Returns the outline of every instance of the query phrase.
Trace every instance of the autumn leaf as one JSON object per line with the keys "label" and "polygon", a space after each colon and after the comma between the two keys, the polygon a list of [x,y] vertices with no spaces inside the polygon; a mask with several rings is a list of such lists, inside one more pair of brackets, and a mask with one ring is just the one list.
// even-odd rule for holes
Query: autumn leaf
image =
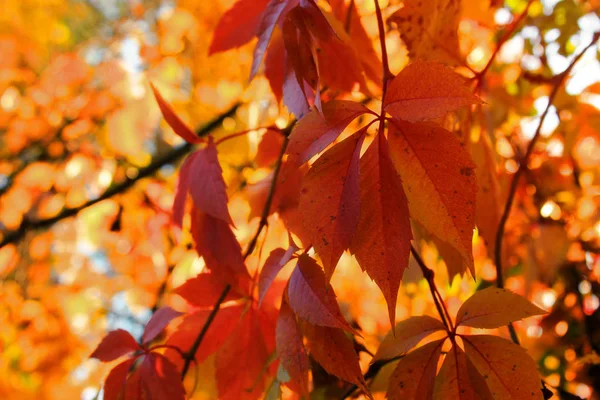
{"label": "autumn leaf", "polygon": [[261,304],[264,299],[266,293],[272,283],[275,279],[277,275],[281,270],[291,259],[294,253],[294,252],[298,250],[293,244],[286,250],[282,248],[273,249],[266,260],[264,265],[260,272],[258,285],[259,289],[259,304]]}
{"label": "autumn leaf", "polygon": [[110,332],[105,336],[90,357],[92,358],[96,358],[104,362],[109,362],[133,352],[143,350],[129,332],[119,329]]}
{"label": "autumn leaf", "polygon": [[309,384],[308,377],[310,365],[308,357],[303,342],[302,335],[298,326],[295,315],[289,305],[283,301],[279,314],[276,327],[276,345],[277,353],[282,364],[292,380],[299,386],[303,395],[307,395],[309,391]]}
{"label": "autumn leaf", "polygon": [[267,5],[262,16],[257,32],[258,41],[254,51],[253,59],[250,76],[251,80],[256,74],[261,64],[268,45],[275,27],[284,10],[289,4],[285,1],[271,0]]}
{"label": "autumn leaf", "polygon": [[215,363],[215,374],[220,399],[250,400],[260,398],[264,388],[265,375],[263,374],[269,355],[267,347],[264,341],[259,320],[255,310],[250,309],[238,323],[233,331],[216,354]]}
{"label": "autumn leaf", "polygon": [[[447,353],[441,368],[436,379],[435,384],[433,398],[441,400],[445,399],[468,400],[479,400],[485,397],[482,392],[476,392],[474,386],[472,385],[468,366],[469,361],[463,351],[458,346],[453,345],[452,349]],[[470,373],[478,374],[477,370]],[[480,374],[478,379],[483,380]]]}
{"label": "autumn leaf", "polygon": [[303,164],[315,155],[322,151],[337,138],[348,125],[355,119],[361,115],[372,112],[360,103],[344,100],[333,100],[323,104],[322,113],[314,109],[299,120],[292,131],[286,153],[298,160],[298,164]]}
{"label": "autumn leaf", "polygon": [[128,380],[124,398],[129,399],[140,399],[145,398],[149,399],[164,400],[170,399],[179,400],[185,399],[185,392],[180,378],[180,374],[175,365],[170,362],[166,357],[156,353],[149,353],[144,355],[141,363]]}
{"label": "autumn leaf", "polygon": [[409,51],[409,56],[414,59],[422,59],[439,61],[449,64],[456,64],[460,62],[460,51],[458,39],[458,31],[461,2],[456,0],[433,0],[429,1],[411,0],[405,0],[401,8],[388,18],[388,22],[396,23],[401,37]]}
{"label": "autumn leaf", "polygon": [[[203,308],[212,308],[225,288],[226,284],[223,280],[219,278],[217,274],[207,270],[199,274],[195,277],[187,280],[180,286],[174,289],[174,292],[185,299],[188,303],[196,307]],[[231,289],[224,301],[236,300],[240,298],[240,294],[233,289]]]}
{"label": "autumn leaf", "polygon": [[342,330],[334,328],[314,325],[309,323],[304,325],[303,329],[307,338],[307,343],[310,354],[327,372],[340,378],[356,385],[365,393],[369,393],[360,368],[358,356],[355,351],[353,344]]}
{"label": "autumn leaf", "polygon": [[178,317],[183,314],[175,310],[170,307],[162,307],[153,314],[151,318],[148,322],[144,330],[142,337],[142,343],[146,344],[154,340],[173,319]]}
{"label": "autumn leaf", "polygon": [[128,376],[132,367],[135,362],[135,359],[128,359],[113,368],[105,380],[103,388],[105,400],[122,400],[124,399]]}
{"label": "autumn leaf", "polygon": [[480,102],[478,98],[472,94],[471,90],[466,86],[463,78],[448,68],[435,62],[415,61],[403,69],[391,82],[384,101],[384,110],[396,118],[404,121],[413,122],[436,118],[466,106]]}
{"label": "autumn leaf", "polygon": [[441,331],[445,330],[445,326],[437,319],[427,316],[414,316],[396,324],[393,331],[389,332],[381,343],[374,357],[372,362],[391,359],[402,355],[410,350],[420,342],[425,337],[437,331]]}
{"label": "autumn leaf", "polygon": [[456,325],[468,326],[477,328],[490,329],[496,328],[507,325],[512,322],[517,321],[532,316],[545,314],[546,312],[534,305],[524,298],[508,290],[491,287],[477,292],[464,302],[457,314],[456,321]]}
{"label": "autumn leaf", "polygon": [[244,45],[255,37],[261,22],[265,8],[270,0],[238,0],[230,9],[226,11],[219,21],[214,31],[212,40],[209,50],[209,55],[216,53],[226,51]]}
{"label": "autumn leaf", "polygon": [[[360,214],[359,159],[361,146],[364,139],[363,131],[359,131],[327,151],[316,161],[303,180],[299,207],[301,212],[305,228],[312,242],[324,265],[326,278],[330,279],[344,250],[349,247],[354,237]],[[323,196],[323,189],[327,187],[327,195]]]}
{"label": "autumn leaf", "polygon": [[425,345],[409,353],[400,360],[389,380],[389,386],[387,392],[388,399],[393,400],[423,400],[430,399],[433,393],[437,364],[442,350],[442,346],[446,339],[442,339]]}
{"label": "autumn leaf", "polygon": [[197,136],[179,117],[165,100],[153,84],[150,84],[162,114],[165,119],[174,132],[184,140],[189,143],[200,143],[204,140]]}
{"label": "autumn leaf", "polygon": [[263,134],[259,143],[255,159],[254,160],[257,165],[261,167],[267,167],[273,164],[277,159],[281,150],[284,141],[284,137],[281,131],[278,129],[269,128]]}
{"label": "autumn leaf", "polygon": [[326,280],[323,271],[315,261],[307,255],[303,253],[298,259],[297,265],[290,278],[288,288],[289,304],[296,314],[310,323],[315,325],[326,326],[343,329],[352,332],[354,331],[343,317],[338,304],[332,287]]}
{"label": "autumn leaf", "polygon": [[474,227],[474,218],[477,187],[475,179],[474,165],[468,153],[452,133],[432,123],[411,123],[393,120],[389,127],[389,136],[390,156],[401,178],[408,201],[410,215],[431,233],[447,242],[459,252],[473,273],[472,239]]}
{"label": "autumn leaf", "polygon": [[540,380],[535,361],[528,355],[525,349],[505,339],[496,336],[486,335],[474,335],[472,336],[462,336],[466,354],[477,370],[484,378],[493,398],[501,400],[518,399],[543,399]]}
{"label": "autumn leaf", "polygon": [[387,141],[381,132],[376,138],[360,160],[360,188],[361,196],[360,215],[356,235],[352,243],[351,250],[355,255],[360,265],[378,285],[382,291],[386,300],[391,323],[395,324],[396,303],[400,283],[404,270],[408,265],[408,261],[412,236],[407,201],[401,180],[390,158]]}

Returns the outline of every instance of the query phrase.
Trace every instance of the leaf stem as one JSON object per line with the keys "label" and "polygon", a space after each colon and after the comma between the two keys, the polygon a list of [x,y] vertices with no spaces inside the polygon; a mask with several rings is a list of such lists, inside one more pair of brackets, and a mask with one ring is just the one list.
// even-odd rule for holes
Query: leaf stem
{"label": "leaf stem", "polygon": [[[590,43],[576,56],[573,59],[569,66],[553,80],[555,83],[548,97],[548,103],[540,118],[537,128],[526,150],[526,152],[511,182],[506,203],[498,225],[498,228],[495,239],[494,258],[496,269],[496,286],[500,288],[504,288],[504,281],[502,261],[502,247],[506,224],[512,208],[518,186],[519,180],[528,167],[528,161],[540,136],[542,126],[560,88],[576,64],[588,50],[597,42],[600,37],[600,30],[594,34]],[[518,344],[519,340],[511,323],[509,329],[513,341]]]}
{"label": "leaf stem", "polygon": [[387,51],[385,39],[385,34],[384,23],[381,9],[378,0],[374,0],[376,11],[378,27],[382,56],[383,76],[382,88],[383,92],[382,97],[382,103],[385,98],[387,87],[388,80],[390,80],[393,76],[389,68],[389,64]]}
{"label": "leaf stem", "polygon": [[269,130],[279,131],[278,127],[272,126],[269,126],[265,127],[258,127],[253,129],[249,129],[242,131],[233,133],[223,137],[215,141],[215,145],[218,145],[224,142],[237,137],[245,135],[251,132],[253,132],[264,129]]}
{"label": "leaf stem", "polygon": [[434,279],[434,271],[427,267],[425,263],[411,243],[411,253],[417,263],[420,267],[424,276],[427,281],[437,310],[450,336],[454,334],[455,329],[445,304],[436,286]]}

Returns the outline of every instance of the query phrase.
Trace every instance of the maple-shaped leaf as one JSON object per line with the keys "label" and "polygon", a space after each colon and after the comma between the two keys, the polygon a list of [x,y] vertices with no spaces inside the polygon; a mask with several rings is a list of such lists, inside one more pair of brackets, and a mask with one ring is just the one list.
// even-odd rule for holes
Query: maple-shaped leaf
{"label": "maple-shaped leaf", "polygon": [[165,119],[174,132],[184,140],[189,143],[200,143],[204,140],[197,136],[179,117],[165,100],[153,84],[150,84],[162,114]]}
{"label": "maple-shaped leaf", "polygon": [[415,122],[423,120],[436,118],[466,106],[480,102],[466,85],[462,77],[443,65],[433,62],[415,61],[403,69],[391,82],[384,100],[384,109],[395,118],[410,122]]}
{"label": "maple-shaped leaf", "polygon": [[182,384],[180,373],[175,365],[168,360],[165,356],[155,353],[149,353],[141,357],[144,358],[139,366],[129,377],[126,385],[124,399],[179,400],[185,400],[185,391]]}
{"label": "maple-shaped leaf", "polygon": [[[196,307],[203,308],[212,308],[223,291],[227,283],[219,278],[217,273],[206,270],[194,277],[187,280],[180,286],[174,289],[174,292],[185,299],[188,303]],[[224,300],[224,302],[241,298],[241,294],[235,291],[235,289],[231,289]]]}
{"label": "maple-shaped leaf", "polygon": [[395,325],[395,315],[398,292],[404,269],[408,266],[408,262],[412,237],[407,200],[403,189],[401,180],[390,158],[387,141],[381,132],[376,137],[371,145],[360,160],[360,190],[361,194],[360,215],[357,231],[352,244],[351,249],[360,265],[376,283],[383,293],[388,305],[388,310],[391,323]]}
{"label": "maple-shaped leaf", "polygon": [[330,284],[326,281],[324,273],[315,260],[311,258],[307,255],[303,253],[298,259],[297,265],[289,280],[288,289],[289,304],[297,315],[312,324],[344,329],[353,332],[353,330],[343,316],[336,300],[335,294]]}
{"label": "maple-shaped leaf", "polygon": [[251,400],[260,398],[263,393],[266,375],[263,371],[266,369],[269,356],[268,350],[264,340],[259,319],[255,310],[251,308],[238,323],[216,355],[215,362],[215,375],[220,399]]}
{"label": "maple-shaped leaf", "polygon": [[[249,275],[245,266],[240,245],[231,229],[231,226],[226,222],[203,212],[195,207],[192,208],[192,215],[191,232],[194,239],[195,247],[199,256],[203,257],[208,268],[221,279],[229,283],[233,283],[234,278],[247,279]],[[242,283],[239,287],[243,287]]]}
{"label": "maple-shaped leaf", "polygon": [[322,105],[322,112],[316,109],[312,110],[298,121],[291,133],[289,143],[286,152],[301,164],[307,161],[316,154],[322,151],[337,138],[348,125],[355,119],[361,115],[372,112],[360,103],[344,100],[332,100]]}
{"label": "maple-shaped leaf", "polygon": [[281,270],[291,259],[294,253],[299,249],[292,244],[287,250],[281,248],[273,249],[266,260],[264,265],[260,272],[258,285],[259,289],[259,304],[261,304],[270,286],[275,279],[277,275]]}
{"label": "maple-shaped leaf", "polygon": [[277,353],[282,364],[292,380],[299,386],[302,394],[306,396],[309,391],[309,375],[310,363],[303,342],[301,333],[295,315],[289,305],[284,301],[281,306],[276,327],[276,345]]}
{"label": "maple-shaped leaf", "polygon": [[387,392],[387,398],[391,400],[422,400],[431,399],[433,392],[437,365],[441,354],[442,346],[446,339],[442,339],[425,345],[409,353],[400,360],[389,380],[389,384]]}
{"label": "maple-shaped leaf", "polygon": [[474,166],[469,154],[460,143],[454,134],[432,123],[412,123],[396,120],[392,120],[389,126],[389,141],[391,158],[401,178],[408,201],[410,215],[428,231],[452,245],[461,255],[473,274],[472,238],[474,227],[474,217],[477,188],[475,179]]}
{"label": "maple-shaped leaf", "polygon": [[543,399],[539,375],[535,362],[522,347],[500,337],[488,335],[473,335],[471,336],[462,336],[467,356],[479,373],[484,378],[492,398],[500,400],[519,399]]}
{"label": "maple-shaped leaf", "polygon": [[397,24],[400,35],[407,48],[412,59],[417,58],[440,61],[449,64],[456,64],[461,61],[458,33],[461,5],[461,1],[455,0],[432,0],[428,1],[414,0],[404,0],[402,8],[389,17],[387,21]]}
{"label": "maple-shaped leaf", "polygon": [[238,0],[230,9],[226,11],[219,21],[213,33],[213,37],[209,49],[209,55],[220,52],[226,51],[244,45],[255,37],[261,22],[265,8],[270,0]]}
{"label": "maple-shaped leaf", "polygon": [[359,159],[361,147],[364,139],[364,128],[333,147],[323,154],[313,165],[303,180],[299,207],[302,217],[304,227],[323,263],[326,277],[330,279],[342,254],[352,243],[358,223],[360,212]]}
{"label": "maple-shaped leaf", "polygon": [[142,343],[146,344],[150,342],[159,335],[166,326],[175,318],[183,314],[175,310],[170,307],[162,307],[153,314],[151,318],[148,322],[144,330],[142,337]]}
{"label": "maple-shaped leaf", "polygon": [[[244,309],[244,304],[231,306],[222,307],[216,315],[195,355],[195,359],[198,364],[203,362],[207,357],[213,354],[222,347],[225,342],[236,327]],[[182,349],[190,349],[204,325],[211,311],[212,310],[201,310],[189,315],[185,316],[174,332],[168,338],[166,344],[172,346]],[[168,354],[170,359],[178,365],[181,365],[181,356],[172,350],[168,350],[166,354]]]}
{"label": "maple-shaped leaf", "polygon": [[398,323],[393,330],[389,332],[381,343],[373,359],[373,362],[381,360],[391,359],[406,353],[419,343],[425,337],[437,331],[442,331],[446,329],[441,321],[429,316],[414,316]]}
{"label": "maple-shaped leaf", "polygon": [[128,359],[113,368],[105,380],[103,389],[104,395],[104,400],[124,400],[127,381],[128,376],[132,367],[136,360],[134,359]]}
{"label": "maple-shaped leaf", "polygon": [[122,329],[118,329],[110,332],[105,336],[90,357],[98,359],[104,362],[109,362],[130,353],[142,350],[140,346],[130,333]]}
{"label": "maple-shaped leaf", "polygon": [[451,350],[447,353],[441,368],[436,379],[434,390],[433,399],[438,400],[448,399],[465,400],[480,400],[488,397],[484,396],[485,391],[476,392],[472,380],[478,379],[482,383],[483,377],[475,370],[470,370],[468,364],[470,363],[462,349],[454,345]]}
{"label": "maple-shaped leaf", "polygon": [[303,330],[307,339],[307,345],[311,356],[329,373],[358,386],[364,393],[369,394],[364,378],[360,368],[359,359],[352,342],[341,329],[314,325],[309,323],[304,323]]}
{"label": "maple-shaped leaf", "polygon": [[486,289],[476,292],[462,304],[457,314],[456,321],[456,325],[468,326],[478,328],[491,329],[505,326],[512,322],[536,315],[541,315],[547,313],[533,304],[523,297],[505,289],[491,287]]}

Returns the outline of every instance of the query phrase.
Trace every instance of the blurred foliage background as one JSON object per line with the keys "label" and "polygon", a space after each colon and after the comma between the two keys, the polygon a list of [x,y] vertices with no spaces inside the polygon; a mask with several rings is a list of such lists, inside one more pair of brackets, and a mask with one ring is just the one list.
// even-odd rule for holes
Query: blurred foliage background
{"label": "blurred foliage background", "polygon": [[[209,127],[216,137],[273,123],[284,127],[291,116],[276,102],[264,77],[248,82],[253,44],[208,58],[208,47],[217,21],[233,0],[3,0],[0,20],[0,399],[101,399],[101,382],[110,367],[87,357],[107,331],[121,327],[139,336],[152,311],[164,303],[183,309],[184,301],[168,292],[202,270],[203,264],[191,247],[190,237],[177,238],[169,220],[178,165],[190,149],[163,122],[149,87],[151,80],[192,127]],[[518,190],[516,205],[508,224],[505,255],[509,268],[506,286],[551,311],[549,315],[518,324],[519,333],[552,390],[566,398],[599,398],[600,380],[600,68],[597,46],[585,54],[552,108],[526,176]],[[579,0],[507,1],[463,0],[459,29],[460,48],[468,63],[463,73],[484,68],[505,28],[528,6],[523,23],[497,56],[480,90],[486,104],[472,114],[468,133],[476,162],[489,175],[490,195],[481,199],[494,210],[504,203],[502,195],[548,101],[548,84],[600,28],[600,2]],[[228,142],[220,148],[238,240],[246,244],[256,228],[270,169],[255,161],[261,130]],[[365,333],[364,347],[373,350],[389,328],[385,302],[377,288],[346,253],[332,282],[348,317],[357,322]],[[436,270],[442,292],[452,315],[476,287],[492,285],[496,272],[481,236],[475,236],[476,281],[469,277],[446,279],[446,261],[433,243],[419,242],[427,264]],[[402,284],[396,318],[435,313],[417,267],[409,269]],[[391,24],[387,40],[394,73],[409,61],[395,24]],[[283,225],[274,214],[262,245],[264,254],[287,239]],[[200,368],[200,384],[193,398],[215,398],[210,358]],[[355,2],[367,32],[376,40],[376,21],[372,0]],[[400,0],[381,1],[389,14],[402,5]],[[258,265],[260,256],[251,256],[248,264]]]}

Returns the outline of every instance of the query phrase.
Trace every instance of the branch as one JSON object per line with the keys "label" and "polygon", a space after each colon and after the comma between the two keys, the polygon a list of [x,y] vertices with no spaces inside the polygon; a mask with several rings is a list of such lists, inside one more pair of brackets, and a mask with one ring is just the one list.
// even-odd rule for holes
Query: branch
{"label": "branch", "polygon": [[[127,177],[124,181],[109,188],[100,196],[85,203],[77,207],[64,209],[58,214],[50,218],[37,220],[24,220],[17,230],[1,232],[2,240],[0,243],[0,248],[10,243],[17,243],[24,237],[28,230],[44,228],[48,227],[64,219],[74,216],[83,210],[97,203],[124,192],[133,187],[136,182],[142,179],[153,175],[164,166],[172,163],[183,157],[193,149],[193,145],[186,143],[186,144],[154,159],[151,164],[138,170],[138,174],[133,178]],[[238,103],[233,106],[197,131],[198,136],[206,136],[219,127],[224,119],[233,115],[241,104]]]}
{"label": "branch", "polygon": [[[494,259],[496,268],[497,279],[496,280],[496,286],[500,288],[504,288],[504,282],[502,262],[502,247],[506,223],[510,214],[515,197],[520,177],[528,169],[528,162],[536,143],[539,138],[543,124],[548,113],[560,88],[576,64],[588,50],[597,42],[600,37],[600,31],[594,34],[591,42],[575,57],[567,68],[563,72],[558,75],[548,99],[548,105],[540,117],[540,121],[532,139],[528,145],[526,152],[511,182],[506,204],[500,219],[495,239]],[[509,328],[512,338],[515,343],[519,343],[514,327],[510,323]]]}
{"label": "branch", "polygon": [[[245,251],[243,255],[245,261],[254,250],[259,237],[263,230],[268,224],[268,219],[274,196],[279,174],[289,139],[288,138],[296,121],[292,121],[283,131],[285,138],[278,157],[271,182],[268,194],[262,212],[258,228]],[[220,295],[199,334],[190,348],[185,354],[181,377],[183,381],[188,371],[191,363],[195,359],[195,355],[203,340],[208,330],[220,308],[223,301],[231,289],[231,285],[227,284]]]}

